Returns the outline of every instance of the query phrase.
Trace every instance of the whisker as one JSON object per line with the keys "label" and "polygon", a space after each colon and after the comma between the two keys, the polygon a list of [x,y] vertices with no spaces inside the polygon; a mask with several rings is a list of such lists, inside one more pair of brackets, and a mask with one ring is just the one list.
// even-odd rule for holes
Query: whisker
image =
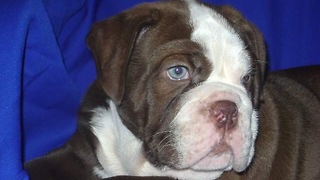
{"label": "whisker", "polygon": [[166,130],[168,131],[162,131],[158,132],[151,136],[153,137],[161,135],[165,133],[172,133],[172,131],[170,130]]}
{"label": "whisker", "polygon": [[174,141],[172,140],[168,140],[170,141],[166,142],[166,144],[162,145],[160,149],[159,147],[159,152],[160,152],[166,147],[172,147],[174,145]]}
{"label": "whisker", "polygon": [[167,136],[160,141],[156,147],[160,147],[163,142],[172,136],[173,135],[169,134]]}

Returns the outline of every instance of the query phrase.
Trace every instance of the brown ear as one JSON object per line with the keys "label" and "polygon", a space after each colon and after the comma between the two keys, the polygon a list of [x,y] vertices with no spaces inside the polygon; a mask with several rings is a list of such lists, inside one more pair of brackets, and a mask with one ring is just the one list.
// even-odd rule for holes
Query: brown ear
{"label": "brown ear", "polygon": [[159,14],[158,10],[148,8],[148,10],[142,9],[138,7],[124,12],[118,15],[101,22],[94,24],[87,37],[87,43],[94,56],[96,66],[98,82],[99,82],[107,95],[118,105],[121,103],[125,89],[125,74],[127,66],[129,60],[138,35],[144,26],[147,26],[156,22],[159,20]]}
{"label": "brown ear", "polygon": [[266,50],[264,40],[262,35],[256,27],[252,23],[248,21],[236,10],[229,6],[221,6],[223,7],[218,7],[218,11],[227,19],[232,26],[240,35],[244,42],[252,60],[252,67],[254,71],[254,78],[250,88],[254,108],[259,108],[260,102],[260,96],[265,75],[266,67]]}

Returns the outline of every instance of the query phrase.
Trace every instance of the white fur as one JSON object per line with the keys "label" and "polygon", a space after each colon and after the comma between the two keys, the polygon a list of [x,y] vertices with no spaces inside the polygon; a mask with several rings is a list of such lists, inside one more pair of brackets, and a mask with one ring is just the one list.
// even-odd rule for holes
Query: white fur
{"label": "white fur", "polygon": [[[94,169],[95,173],[103,178],[118,175],[123,175],[136,174],[134,166],[138,167],[140,172],[139,162],[141,158],[141,161],[146,161],[140,156],[141,152],[141,142],[123,125],[121,120],[118,114],[115,106],[113,102],[109,102],[110,106],[109,110],[104,109],[106,108],[99,107],[93,110],[94,114],[93,119],[92,117],[91,125],[93,132],[98,139],[99,143],[97,149],[97,156],[103,168],[97,167]],[[133,164],[127,162],[135,162]]]}
{"label": "white fur", "polygon": [[205,6],[201,5],[196,2],[192,0],[188,0],[189,7],[190,11],[190,24],[193,28],[193,32],[191,36],[191,40],[197,42],[204,50],[205,55],[211,63],[213,71],[207,81],[219,81],[228,82],[234,84],[239,84],[241,77],[245,75],[249,72],[250,68],[250,60],[248,55],[245,49],[243,42],[235,31],[230,26],[226,20],[222,16],[211,9]]}

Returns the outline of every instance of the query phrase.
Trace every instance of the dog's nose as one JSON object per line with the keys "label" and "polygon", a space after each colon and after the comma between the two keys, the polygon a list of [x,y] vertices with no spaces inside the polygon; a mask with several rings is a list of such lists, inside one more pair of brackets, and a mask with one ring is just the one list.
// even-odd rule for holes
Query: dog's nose
{"label": "dog's nose", "polygon": [[238,109],[235,103],[230,101],[224,100],[226,101],[218,101],[213,104],[211,111],[211,113],[215,121],[218,128],[222,128],[226,127],[228,130],[233,128],[236,126],[238,118]]}

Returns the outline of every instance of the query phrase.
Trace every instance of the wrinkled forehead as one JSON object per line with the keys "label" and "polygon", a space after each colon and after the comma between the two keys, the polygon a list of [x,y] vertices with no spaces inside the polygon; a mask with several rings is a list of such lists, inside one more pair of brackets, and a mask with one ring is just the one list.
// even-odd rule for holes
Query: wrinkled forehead
{"label": "wrinkled forehead", "polygon": [[[211,8],[192,0],[187,0],[188,7],[190,15],[189,18],[189,23],[192,28],[191,40],[199,44],[203,50],[204,54],[211,64],[213,69],[213,74],[209,79],[216,81],[226,78],[232,79],[236,79],[246,74],[250,71],[250,57],[245,49],[245,45],[239,36],[237,32],[233,29],[225,18],[220,14]],[[232,72],[234,73],[227,73]]]}
{"label": "wrinkled forehead", "polygon": [[147,38],[141,38],[142,44],[141,51],[148,51],[144,54],[151,54],[156,49],[164,49],[165,52],[184,49],[192,51],[189,43],[174,43],[175,41],[184,40],[189,40],[198,47],[211,65],[210,67],[213,71],[212,78],[220,79],[224,78],[235,79],[235,77],[227,77],[226,69],[231,72],[234,72],[232,76],[242,76],[246,74],[250,71],[250,57],[245,49],[245,45],[236,31],[235,31],[224,17],[213,9],[197,1],[191,0],[186,0],[184,1],[168,1],[171,3],[164,3],[159,6],[161,12],[163,12],[161,19],[162,19],[157,25],[157,27],[152,29]]}

